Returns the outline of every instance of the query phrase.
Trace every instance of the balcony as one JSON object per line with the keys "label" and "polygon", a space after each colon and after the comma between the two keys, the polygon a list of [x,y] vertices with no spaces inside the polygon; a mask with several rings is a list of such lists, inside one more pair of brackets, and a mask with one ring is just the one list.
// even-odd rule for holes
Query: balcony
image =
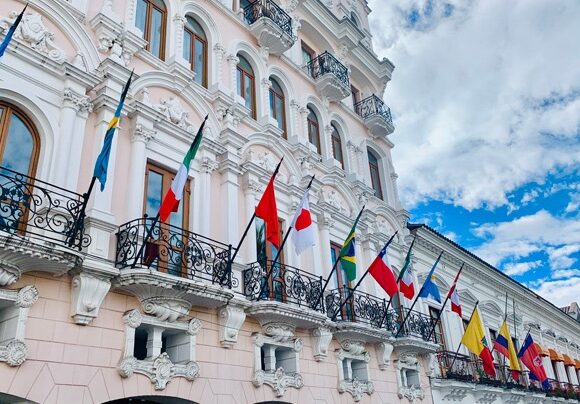
{"label": "balcony", "polygon": [[363,120],[373,135],[380,137],[385,137],[392,133],[394,129],[390,108],[384,104],[382,99],[373,94],[370,96],[359,102],[354,105],[355,111]]}
{"label": "balcony", "polygon": [[24,272],[41,271],[57,275],[61,275],[82,262],[83,255],[79,252],[90,244],[90,236],[84,232],[84,216],[83,207],[86,202],[85,196],[11,170],[0,166],[0,285],[7,286],[17,281]]}
{"label": "balcony", "polygon": [[347,97],[351,92],[348,69],[331,54],[326,51],[310,61],[304,68],[308,75],[310,75],[315,81],[316,88],[319,93],[333,101],[339,101]]}
{"label": "balcony", "polygon": [[120,276],[116,278],[114,287],[132,293],[140,299],[146,313],[156,315],[164,311],[160,306],[168,306],[176,313],[186,314],[193,305],[211,308],[221,306],[234,297],[234,292],[230,289],[237,287],[238,280],[232,276],[231,259],[233,250],[231,246],[165,223],[157,223],[151,231],[153,219],[145,217],[121,225],[116,235],[117,239],[115,266],[120,270]]}
{"label": "balcony", "polygon": [[[340,322],[351,322],[362,323],[377,328],[381,327],[384,321],[384,316],[387,306],[387,301],[364,292],[358,291],[353,292],[351,288],[343,287],[331,291],[325,298],[325,304],[328,315],[333,321]],[[340,308],[341,303],[347,298],[347,302]]]}
{"label": "balcony", "polygon": [[293,33],[292,18],[272,0],[257,0],[244,8],[244,20],[250,27],[250,31],[256,38],[260,46],[267,48],[269,53],[280,55],[292,47],[296,39]]}
{"label": "balcony", "polygon": [[[247,299],[255,302],[247,313],[258,319],[263,325],[276,320],[280,321],[284,320],[296,327],[305,328],[311,328],[323,324],[326,320],[324,309],[320,295],[324,281],[322,277],[316,276],[297,268],[285,264],[277,263],[272,271],[273,260],[252,263],[243,273],[243,290]],[[266,282],[266,274],[271,271],[270,279]]]}

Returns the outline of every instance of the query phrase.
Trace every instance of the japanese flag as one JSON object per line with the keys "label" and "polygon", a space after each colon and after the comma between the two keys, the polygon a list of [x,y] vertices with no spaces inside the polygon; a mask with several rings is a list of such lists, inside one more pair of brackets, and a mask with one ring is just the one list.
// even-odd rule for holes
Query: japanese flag
{"label": "japanese flag", "polygon": [[309,188],[305,192],[296,212],[292,222],[292,226],[295,230],[292,234],[292,240],[294,244],[296,253],[297,255],[301,255],[305,250],[315,245],[315,233],[308,201],[308,196]]}

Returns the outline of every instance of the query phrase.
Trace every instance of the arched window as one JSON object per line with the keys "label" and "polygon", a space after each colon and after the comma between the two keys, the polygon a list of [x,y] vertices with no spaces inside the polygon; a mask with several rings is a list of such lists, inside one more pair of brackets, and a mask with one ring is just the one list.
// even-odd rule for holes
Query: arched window
{"label": "arched window", "polygon": [[371,181],[371,185],[375,192],[375,196],[383,200],[383,195],[380,177],[379,164],[379,160],[374,151],[368,150],[368,156],[369,166]]}
{"label": "arched window", "polygon": [[137,0],[136,15],[136,27],[142,31],[143,37],[148,43],[146,49],[160,59],[164,60],[165,56],[165,50],[167,22],[167,10],[163,0]]}
{"label": "arched window", "polygon": [[351,12],[351,20],[357,28],[360,28],[360,24],[359,19],[356,14],[355,12]]}
{"label": "arched window", "polygon": [[283,132],[283,137],[287,139],[286,121],[285,112],[285,99],[283,91],[281,87],[276,79],[271,77],[270,79],[271,83],[269,94],[270,109],[271,117],[277,121],[277,125]]}
{"label": "arched window", "polygon": [[40,144],[40,139],[34,127],[27,117],[9,104],[4,103],[0,101],[0,165],[4,167],[32,177],[34,177],[38,160]]}
{"label": "arched window", "polygon": [[321,154],[320,139],[319,124],[318,119],[316,115],[313,110],[309,107],[307,107],[308,111],[307,122],[308,126],[308,130],[309,142],[316,146],[318,154]]}
{"label": "arched window", "polygon": [[239,61],[237,65],[237,92],[245,101],[245,106],[251,110],[253,119],[256,119],[256,111],[255,88],[255,77],[253,69],[247,60],[242,56],[238,54]]}
{"label": "arched window", "polygon": [[203,29],[195,19],[189,16],[186,16],[186,23],[184,29],[183,52],[183,58],[190,62],[191,70],[195,72],[195,81],[202,86],[207,87],[207,38]]}
{"label": "arched window", "polygon": [[334,159],[340,162],[342,168],[344,168],[343,154],[342,149],[342,144],[340,135],[335,125],[333,123],[332,125],[332,130],[331,139],[333,155]]}

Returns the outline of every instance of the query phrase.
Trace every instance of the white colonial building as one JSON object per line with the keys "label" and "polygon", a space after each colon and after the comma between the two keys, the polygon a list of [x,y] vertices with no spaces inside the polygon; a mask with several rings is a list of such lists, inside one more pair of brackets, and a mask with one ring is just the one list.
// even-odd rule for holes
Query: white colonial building
{"label": "white colonial building", "polygon": [[[373,53],[366,1],[275,0],[29,0],[25,15],[0,65],[0,362],[0,403],[333,403],[337,402],[428,403],[448,400],[467,402],[551,402],[578,387],[580,324],[539,297],[427,227],[407,226],[409,216],[399,199],[389,136],[394,131],[390,111],[381,99],[395,66]],[[448,364],[461,336],[462,322],[446,308],[440,325],[431,333],[438,304],[420,301],[411,312],[409,301],[390,300],[369,276],[354,294],[340,269],[321,296],[324,282],[358,211],[366,205],[356,235],[359,278],[389,237],[399,231],[388,253],[395,271],[400,269],[413,237],[417,237],[414,259],[417,290],[439,251],[444,250],[438,281],[444,295],[462,261],[467,265],[459,287],[466,317],[478,299],[491,334],[503,320],[505,291],[518,302],[515,315],[507,313],[520,343],[529,327],[540,347],[555,388],[547,397],[523,376],[519,382],[501,379],[488,382],[477,375],[478,364],[466,355],[458,355],[458,369]],[[274,168],[284,158],[275,186],[282,232],[287,229],[307,182],[316,175],[310,195],[316,230],[317,247],[299,257],[288,244],[268,280],[264,280],[277,250],[265,240],[262,223],[254,223],[239,250],[238,243]],[[180,210],[145,241],[153,217],[204,116],[209,115],[202,145],[193,163]],[[135,74],[112,147],[106,187],[86,196],[94,163],[122,89],[133,69]],[[23,0],[0,1],[0,40],[27,2]]]}

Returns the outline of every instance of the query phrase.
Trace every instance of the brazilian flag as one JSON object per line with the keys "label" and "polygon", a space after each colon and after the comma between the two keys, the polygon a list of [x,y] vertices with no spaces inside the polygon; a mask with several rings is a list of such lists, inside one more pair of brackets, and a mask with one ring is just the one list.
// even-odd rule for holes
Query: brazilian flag
{"label": "brazilian flag", "polygon": [[351,230],[347,237],[339,254],[339,258],[341,263],[342,268],[345,272],[347,280],[350,281],[354,281],[356,278],[356,265],[355,242],[355,233],[356,227],[364,209],[363,207],[356,218]]}

